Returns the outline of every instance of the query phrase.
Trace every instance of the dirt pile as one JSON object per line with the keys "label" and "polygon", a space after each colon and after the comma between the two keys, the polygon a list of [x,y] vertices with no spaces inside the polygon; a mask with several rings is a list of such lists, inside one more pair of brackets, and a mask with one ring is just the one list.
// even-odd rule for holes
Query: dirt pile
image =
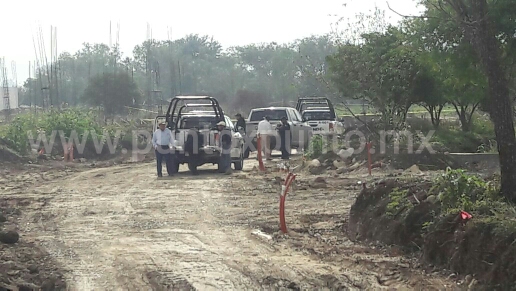
{"label": "dirt pile", "polygon": [[0,290],[66,290],[66,284],[62,278],[62,274],[51,259],[49,254],[40,249],[36,244],[24,240],[22,235],[18,233],[16,222],[21,215],[18,205],[27,205],[27,201],[14,199],[0,199]]}
{"label": "dirt pile", "polygon": [[15,163],[23,161],[24,159],[21,155],[0,142],[0,162],[6,162]]}
{"label": "dirt pile", "polygon": [[407,253],[420,254],[427,266],[438,266],[464,276],[463,283],[472,287],[480,282],[483,286],[503,290],[513,286],[516,282],[516,264],[513,259],[516,254],[516,230],[510,222],[504,222],[500,226],[500,220],[490,217],[473,216],[472,220],[464,220],[459,211],[444,216],[440,214],[440,204],[436,202],[436,197],[427,193],[432,186],[432,182],[422,179],[405,182],[397,180],[382,181],[373,187],[361,191],[351,209],[347,231],[351,240],[379,241],[385,244],[399,246]]}

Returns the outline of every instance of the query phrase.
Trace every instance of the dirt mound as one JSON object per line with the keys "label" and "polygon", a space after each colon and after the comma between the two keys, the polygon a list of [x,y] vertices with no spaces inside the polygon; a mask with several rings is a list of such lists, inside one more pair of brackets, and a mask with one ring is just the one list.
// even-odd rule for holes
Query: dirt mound
{"label": "dirt mound", "polygon": [[24,158],[19,154],[15,151],[11,149],[4,145],[0,144],[0,162],[20,162],[24,160]]}
{"label": "dirt mound", "polygon": [[507,225],[502,229],[499,221],[495,221],[490,217],[475,217],[467,223],[461,219],[460,213],[453,213],[444,217],[438,216],[440,212],[440,204],[434,204],[434,196],[427,196],[428,189],[433,185],[430,181],[412,181],[403,183],[395,180],[389,180],[379,184],[372,188],[362,190],[351,209],[347,232],[352,240],[380,241],[386,244],[401,246],[404,251],[409,253],[422,252],[424,261],[429,264],[442,267],[462,275],[474,275],[473,283],[479,282],[491,288],[499,288],[504,291],[516,283],[516,263],[514,262],[516,233]]}
{"label": "dirt mound", "polygon": [[66,284],[63,279],[62,275],[55,263],[51,259],[49,254],[39,248],[36,244],[25,241],[21,235],[18,235],[16,223],[21,214],[18,205],[24,205],[28,202],[24,200],[8,199],[2,199],[0,202],[0,213],[2,217],[5,217],[0,224],[3,233],[16,234],[17,238],[16,242],[0,243],[0,290],[66,290]]}

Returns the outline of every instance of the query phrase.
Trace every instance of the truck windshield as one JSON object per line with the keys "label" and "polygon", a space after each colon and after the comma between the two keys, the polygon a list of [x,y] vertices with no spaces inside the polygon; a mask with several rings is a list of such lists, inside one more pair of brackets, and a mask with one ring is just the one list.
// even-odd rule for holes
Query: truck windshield
{"label": "truck windshield", "polygon": [[212,128],[216,126],[217,121],[215,116],[191,116],[187,117],[181,118],[180,129],[192,129],[193,127],[197,127],[200,129],[207,129]]}
{"label": "truck windshield", "polygon": [[331,120],[331,116],[330,112],[304,112],[303,114],[303,118],[306,120],[310,121],[311,120]]}
{"label": "truck windshield", "polygon": [[265,110],[253,111],[249,119],[251,122],[255,121],[259,121],[263,120],[265,116],[269,116],[271,121],[272,120],[277,121],[281,120],[281,117],[288,117],[285,109],[273,109],[269,110]]}

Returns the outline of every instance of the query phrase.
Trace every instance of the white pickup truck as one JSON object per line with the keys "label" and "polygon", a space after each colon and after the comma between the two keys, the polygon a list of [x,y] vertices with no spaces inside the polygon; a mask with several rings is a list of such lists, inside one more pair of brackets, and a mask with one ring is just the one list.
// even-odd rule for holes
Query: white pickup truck
{"label": "white pickup truck", "polygon": [[338,121],[332,102],[327,97],[307,97],[303,98],[299,98],[297,104],[296,109],[301,113],[303,121],[308,123],[313,128],[313,134],[330,136],[343,134],[345,130],[344,124]]}
{"label": "white pickup truck", "polygon": [[235,170],[242,170],[244,159],[244,140],[242,134],[236,130],[234,125],[228,116],[225,115],[218,102],[215,98],[207,96],[177,96],[171,100],[166,115],[156,117],[154,124],[155,130],[160,121],[165,121],[168,127],[174,134],[176,145],[176,158],[178,159],[177,168],[181,164],[188,163],[189,158],[184,149],[184,145],[187,139],[189,132],[192,128],[197,127],[204,138],[204,144],[200,145],[200,160],[198,165],[209,164],[219,165],[221,150],[220,146],[217,142],[216,135],[220,133],[216,128],[216,124],[220,121],[224,121],[227,127],[232,133],[232,138],[231,157]]}
{"label": "white pickup truck", "polygon": [[314,135],[324,135],[329,136],[336,135],[340,135],[344,134],[345,128],[343,123],[335,119],[332,119],[331,114],[329,109],[325,108],[309,108],[303,111],[302,115],[303,121],[307,122],[312,128]]}

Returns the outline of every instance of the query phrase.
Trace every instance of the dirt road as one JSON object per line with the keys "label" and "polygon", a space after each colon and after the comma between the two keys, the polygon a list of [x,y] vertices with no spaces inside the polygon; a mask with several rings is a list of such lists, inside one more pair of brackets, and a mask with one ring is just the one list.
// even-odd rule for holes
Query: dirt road
{"label": "dirt road", "polygon": [[[250,171],[254,161],[248,160],[246,171],[229,176],[219,175],[205,169],[197,178],[183,173],[171,179],[156,180],[154,163],[123,165],[85,171],[17,190],[11,194],[35,199],[27,208],[20,228],[23,239],[39,242],[65,270],[66,281],[72,290],[248,290],[285,288],[290,289],[338,288],[351,289],[381,289],[385,288],[438,290],[451,289],[452,282],[414,270],[410,262],[382,251],[353,244],[343,234],[349,208],[356,194],[355,180],[336,179],[340,184],[329,185],[325,190],[304,189],[301,177],[297,192],[289,198],[287,213],[291,222],[292,237],[277,234],[277,211],[278,191],[272,175],[262,176]],[[258,228],[274,237],[269,240],[251,233]]]}

